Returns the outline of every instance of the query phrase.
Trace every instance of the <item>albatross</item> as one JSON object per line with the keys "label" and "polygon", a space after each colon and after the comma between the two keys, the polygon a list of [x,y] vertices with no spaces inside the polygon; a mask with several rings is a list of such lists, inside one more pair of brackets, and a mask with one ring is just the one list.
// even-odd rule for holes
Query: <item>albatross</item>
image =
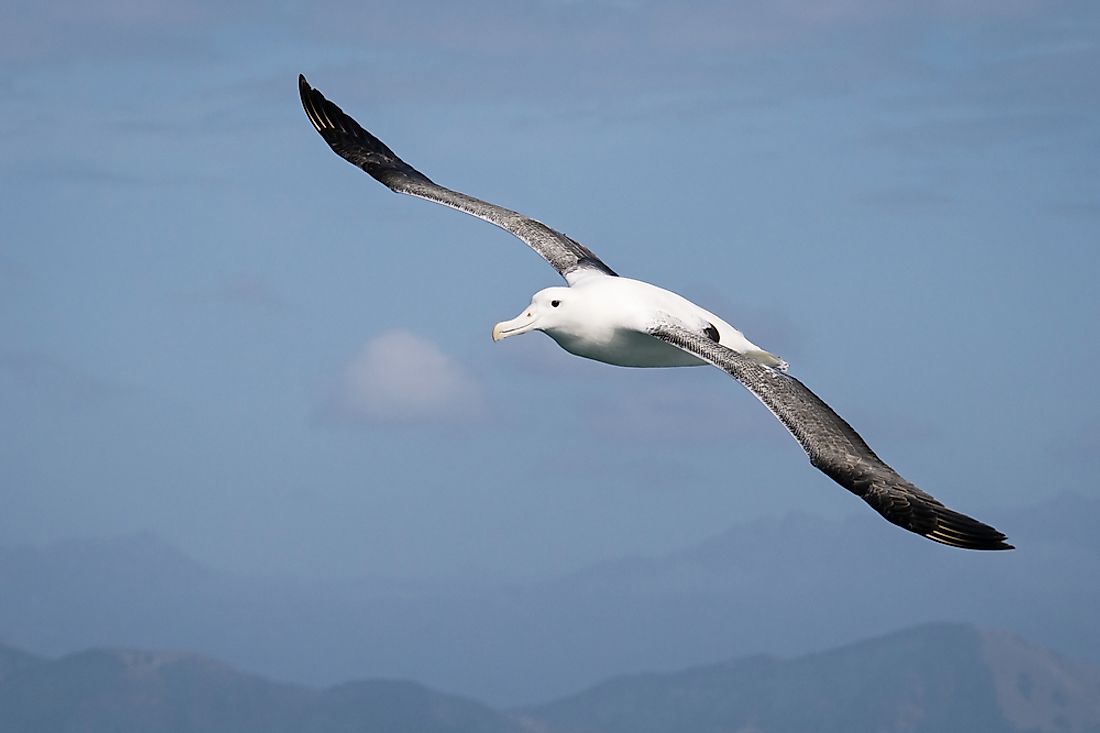
{"label": "albatross", "polygon": [[300,99],[311,124],[335,153],[394,191],[441,204],[480,218],[513,234],[546,260],[566,280],[566,287],[550,287],[536,293],[518,317],[495,324],[492,335],[494,342],[533,331],[543,331],[563,349],[578,356],[624,367],[680,367],[712,364],[740,382],[774,414],[807,453],[811,464],[861,499],[891,523],[944,545],[975,550],[1013,550],[1001,531],[951,509],[910,482],[885,463],[844,419],[789,372],[787,362],[749,341],[738,329],[681,296],[648,283],[619,276],[586,246],[528,216],[438,185],[396,155],[392,150],[299,76]]}

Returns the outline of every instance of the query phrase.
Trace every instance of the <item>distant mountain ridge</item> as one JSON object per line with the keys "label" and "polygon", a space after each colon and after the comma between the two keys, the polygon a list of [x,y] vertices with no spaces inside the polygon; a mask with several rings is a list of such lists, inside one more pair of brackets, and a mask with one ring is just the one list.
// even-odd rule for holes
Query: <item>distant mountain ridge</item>
{"label": "distant mountain ridge", "polygon": [[232,576],[201,566],[151,534],[40,547],[0,547],[0,639],[34,652],[55,656],[94,646],[191,649],[279,679],[322,686],[353,678],[399,676],[504,706],[566,694],[621,672],[696,665],[713,659],[765,652],[795,656],[929,621],[951,620],[1007,629],[1059,651],[1100,665],[1100,627],[1093,618],[1100,605],[1100,584],[1080,582],[1100,575],[1100,542],[1090,520],[1100,513],[1100,501],[1065,495],[1035,506],[981,515],[1009,532],[1020,549],[990,557],[921,543],[861,514],[834,522],[800,514],[740,525],[694,546],[661,556],[619,559],[547,581],[461,586],[372,578],[313,581]]}
{"label": "distant mountain ridge", "polygon": [[10,676],[39,663],[43,661],[41,658],[18,649],[0,644],[0,683]]}
{"label": "distant mountain ridge", "polygon": [[985,733],[1082,733],[1100,730],[1100,669],[1080,666],[1002,632],[983,632],[962,624],[931,624],[819,653],[786,660],[761,656],[677,672],[619,677],[573,696],[526,710],[534,717],[577,733],[726,733],[730,731],[848,733],[856,731],[939,733],[950,731]]}
{"label": "distant mountain ridge", "polygon": [[[536,728],[515,715],[499,712],[473,701],[439,693],[412,682],[389,680],[353,682],[322,690],[278,683],[237,671],[215,661],[189,654],[122,650],[88,650],[54,660],[35,659],[0,680],[0,731],[33,733],[129,733],[347,733],[370,731],[393,733],[535,733]],[[18,650],[0,647],[0,659],[22,654]]]}
{"label": "distant mountain ridge", "polygon": [[0,645],[0,721],[0,730],[40,733],[292,733],[682,733],[772,733],[876,731],[882,733],[1086,733],[1100,730],[1100,669],[1074,663],[1003,632],[986,632],[961,624],[929,624],[823,652],[786,659],[761,655],[677,671],[620,676],[563,699],[508,712],[401,680],[358,680],[323,689],[274,682],[196,655],[123,649],[84,651],[50,661]]}

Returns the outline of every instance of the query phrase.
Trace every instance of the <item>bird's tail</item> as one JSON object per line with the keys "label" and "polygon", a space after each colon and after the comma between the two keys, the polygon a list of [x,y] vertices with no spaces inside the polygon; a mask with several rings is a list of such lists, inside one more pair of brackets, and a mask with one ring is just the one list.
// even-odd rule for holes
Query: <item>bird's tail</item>
{"label": "bird's tail", "polygon": [[783,359],[769,352],[761,350],[751,350],[743,353],[744,356],[762,365],[784,372],[788,370],[789,364]]}

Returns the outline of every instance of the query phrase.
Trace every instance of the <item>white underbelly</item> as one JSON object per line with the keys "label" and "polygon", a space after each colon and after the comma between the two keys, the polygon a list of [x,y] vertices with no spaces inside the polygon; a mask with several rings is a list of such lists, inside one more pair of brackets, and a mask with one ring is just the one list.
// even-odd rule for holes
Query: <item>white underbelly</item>
{"label": "white underbelly", "polygon": [[579,339],[559,334],[549,334],[565,350],[575,355],[618,366],[646,368],[651,367],[669,367],[702,366],[705,362],[675,347],[646,334],[623,329],[615,330],[607,339],[595,340]]}

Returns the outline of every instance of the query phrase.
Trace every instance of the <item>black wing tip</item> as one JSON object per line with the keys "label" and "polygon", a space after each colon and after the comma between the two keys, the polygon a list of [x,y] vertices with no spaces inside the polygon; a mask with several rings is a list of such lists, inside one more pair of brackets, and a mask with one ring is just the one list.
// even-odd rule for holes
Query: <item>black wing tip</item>
{"label": "black wing tip", "polygon": [[1006,542],[1004,539],[995,540],[963,538],[948,538],[937,536],[933,533],[929,533],[922,535],[933,541],[956,548],[980,551],[997,551],[1016,550],[1015,546]]}
{"label": "black wing tip", "polygon": [[314,90],[309,83],[303,74],[299,74],[298,79],[298,87],[301,100],[304,107],[308,107],[310,95]]}
{"label": "black wing tip", "polygon": [[304,106],[309,104],[311,93],[316,92],[311,86],[304,75],[300,73],[298,77],[298,85],[300,96]]}
{"label": "black wing tip", "polygon": [[312,87],[303,74],[299,74],[298,79],[298,85],[301,101],[308,114],[313,109],[324,104],[328,101],[319,90]]}
{"label": "black wing tip", "polygon": [[304,110],[313,127],[324,136],[325,129],[333,126],[324,118],[321,112],[327,101],[319,91],[311,87],[303,74],[299,74],[298,84],[301,102]]}
{"label": "black wing tip", "polygon": [[999,551],[1016,549],[1007,540],[1006,535],[995,528],[966,515],[948,508],[936,499],[906,482],[902,482],[891,490],[869,493],[862,497],[888,521],[902,528],[940,544],[962,549],[988,551]]}
{"label": "black wing tip", "polygon": [[402,185],[411,182],[426,184],[432,183],[426,176],[407,164],[380,140],[364,128],[336,104],[310,85],[303,75],[299,73],[299,91],[303,108],[311,124],[335,153],[395,191]]}
{"label": "black wing tip", "polygon": [[302,106],[313,127],[333,146],[339,138],[347,138],[359,141],[364,137],[365,130],[336,104],[328,99],[317,89],[312,87],[301,73],[299,76],[299,90]]}
{"label": "black wing tip", "polygon": [[1014,550],[1014,546],[1008,543],[1006,535],[992,527],[970,517],[946,508],[936,507],[934,529],[920,533],[927,538],[943,544],[964,549],[987,551],[995,551]]}

